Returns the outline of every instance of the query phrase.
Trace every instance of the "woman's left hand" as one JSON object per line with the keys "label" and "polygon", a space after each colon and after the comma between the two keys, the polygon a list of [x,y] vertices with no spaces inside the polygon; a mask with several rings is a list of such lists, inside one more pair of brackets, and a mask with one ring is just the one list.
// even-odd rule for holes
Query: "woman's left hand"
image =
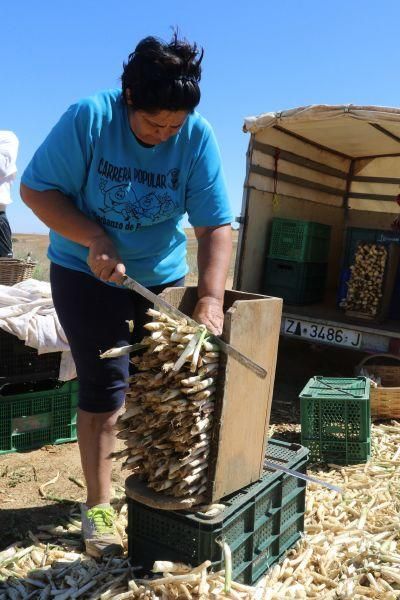
{"label": "woman's left hand", "polygon": [[205,325],[210,332],[216,335],[221,335],[223,328],[224,317],[223,310],[223,304],[221,300],[208,296],[203,296],[197,303],[193,315],[193,319],[200,323]]}

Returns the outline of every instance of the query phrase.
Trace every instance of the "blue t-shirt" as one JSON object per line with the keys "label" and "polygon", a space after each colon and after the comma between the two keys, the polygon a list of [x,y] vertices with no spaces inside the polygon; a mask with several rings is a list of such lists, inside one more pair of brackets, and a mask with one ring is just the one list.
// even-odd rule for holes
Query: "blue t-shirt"
{"label": "blue t-shirt", "polygon": [[[22,176],[22,183],[37,191],[56,189],[68,196],[83,213],[101,225],[114,242],[129,275],[147,286],[163,284],[182,277],[187,273],[186,257],[186,238],[182,225],[183,215],[187,213],[191,226],[212,226],[230,223],[232,219],[219,151],[211,126],[196,112],[189,115],[179,132],[164,142],[152,147],[143,147],[135,137],[130,128],[126,106],[123,101],[121,90],[108,90],[71,105],[37,151]],[[51,230],[48,257],[55,263],[68,268],[91,273],[87,263],[88,249]]]}

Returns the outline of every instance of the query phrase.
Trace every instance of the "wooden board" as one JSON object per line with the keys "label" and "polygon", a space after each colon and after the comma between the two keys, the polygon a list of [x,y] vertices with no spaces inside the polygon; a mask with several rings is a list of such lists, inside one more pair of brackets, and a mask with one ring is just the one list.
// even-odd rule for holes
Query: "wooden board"
{"label": "wooden board", "polygon": [[245,294],[236,292],[237,298],[226,313],[225,321],[224,338],[241,351],[267,370],[267,379],[261,379],[229,356],[225,368],[224,387],[220,404],[221,411],[219,425],[219,431],[215,430],[215,443],[212,453],[215,459],[214,468],[211,472],[212,484],[211,500],[215,501],[258,479],[262,473],[266,446],[275,373],[282,308],[282,300],[277,298],[247,299]]}
{"label": "wooden board", "polygon": [[162,493],[156,492],[150,488],[141,480],[139,476],[132,475],[127,478],[125,484],[126,494],[133,499],[152,508],[163,510],[190,510],[196,503],[196,498],[178,498]]}
{"label": "wooden board", "polygon": [[353,310],[346,310],[345,312],[346,316],[351,318],[354,319],[359,319],[374,322],[376,322],[376,316],[373,316],[368,314]]}

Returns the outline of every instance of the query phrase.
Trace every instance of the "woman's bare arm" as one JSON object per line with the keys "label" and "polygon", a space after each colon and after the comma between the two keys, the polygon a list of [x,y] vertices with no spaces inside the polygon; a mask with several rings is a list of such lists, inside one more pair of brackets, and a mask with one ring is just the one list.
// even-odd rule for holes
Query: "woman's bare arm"
{"label": "woman's bare arm", "polygon": [[194,227],[198,243],[198,301],[193,316],[196,320],[205,324],[215,334],[221,334],[223,326],[223,304],[226,281],[232,252],[232,236],[230,224],[213,227]]}
{"label": "woman's bare arm", "polygon": [[57,190],[38,191],[21,184],[20,193],[23,200],[39,219],[50,228],[68,239],[89,248],[88,264],[94,274],[102,280],[120,283],[122,276],[125,272],[125,268],[120,259],[112,241],[101,226],[89,218],[76,207],[68,197]]}

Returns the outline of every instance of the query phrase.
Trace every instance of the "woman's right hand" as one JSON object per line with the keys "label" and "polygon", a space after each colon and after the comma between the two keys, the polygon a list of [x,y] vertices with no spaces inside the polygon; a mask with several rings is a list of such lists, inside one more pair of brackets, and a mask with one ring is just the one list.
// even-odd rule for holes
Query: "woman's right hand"
{"label": "woman's right hand", "polygon": [[90,219],[71,202],[71,198],[56,190],[37,191],[21,184],[21,196],[26,204],[30,207],[37,217],[51,229],[72,241],[88,248],[89,252],[87,263],[94,275],[102,280],[121,284],[125,272],[125,268],[112,241],[98,223]]}
{"label": "woman's right hand", "polygon": [[105,234],[93,237],[89,244],[89,254],[87,260],[87,262],[94,275],[104,281],[108,281],[121,284],[123,276],[126,270],[111,239]]}

